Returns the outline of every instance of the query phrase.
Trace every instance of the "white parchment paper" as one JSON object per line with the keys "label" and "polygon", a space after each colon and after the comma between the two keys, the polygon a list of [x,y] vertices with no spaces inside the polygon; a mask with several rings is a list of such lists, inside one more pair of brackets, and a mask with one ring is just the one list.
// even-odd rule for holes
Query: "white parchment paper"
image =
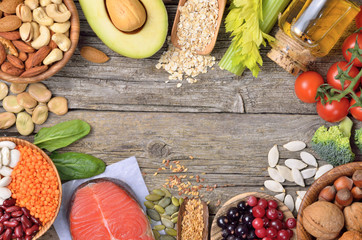
{"label": "white parchment paper", "polygon": [[88,180],[93,179],[105,177],[115,178],[120,180],[128,184],[136,195],[138,202],[142,205],[145,211],[143,203],[145,198],[149,193],[146,186],[137,162],[136,157],[132,157],[121,161],[107,166],[105,172],[101,174],[91,178],[79,180],[75,180],[64,183],[62,186],[63,191],[61,208],[57,217],[54,223],[55,229],[60,239],[61,240],[71,240],[71,238],[67,213],[69,208],[71,197],[75,189],[81,184]]}

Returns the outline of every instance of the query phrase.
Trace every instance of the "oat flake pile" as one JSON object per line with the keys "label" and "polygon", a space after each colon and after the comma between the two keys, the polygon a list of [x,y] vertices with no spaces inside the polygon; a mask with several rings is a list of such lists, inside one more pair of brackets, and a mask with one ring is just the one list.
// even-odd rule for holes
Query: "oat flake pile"
{"label": "oat flake pile", "polygon": [[[158,64],[156,66],[157,69],[164,68],[169,74],[170,72],[169,80],[181,80],[186,79],[190,84],[198,81],[194,78],[201,73],[206,73],[208,67],[212,67],[215,63],[215,58],[210,55],[205,56],[196,54],[195,52],[204,50],[214,36],[217,24],[218,12],[218,0],[188,0],[180,10],[180,19],[177,32],[178,42],[181,47],[181,49],[176,48],[171,42],[170,37],[168,37],[168,50],[162,54]],[[176,86],[180,87],[181,83]]]}

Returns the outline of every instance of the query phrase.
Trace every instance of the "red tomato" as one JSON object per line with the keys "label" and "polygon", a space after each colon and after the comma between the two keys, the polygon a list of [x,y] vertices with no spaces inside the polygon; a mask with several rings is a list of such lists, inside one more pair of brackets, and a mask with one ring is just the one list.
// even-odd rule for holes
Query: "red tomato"
{"label": "red tomato", "polygon": [[315,99],[318,87],[324,83],[323,77],[318,73],[313,71],[309,71],[303,73],[298,76],[295,82],[295,92],[297,97],[302,101],[306,103],[313,103],[317,101]]}
{"label": "red tomato", "polygon": [[362,26],[362,6],[360,6],[360,11],[356,17],[356,19],[355,17],[357,29],[361,28]]}
{"label": "red tomato", "polygon": [[[353,107],[352,106],[357,102],[353,99],[352,98],[349,106],[353,108],[350,108],[350,112],[354,118],[360,121],[362,121],[362,107]],[[356,93],[357,96],[360,97],[361,93],[362,92],[360,92]]]}
{"label": "red tomato", "polygon": [[316,106],[317,112],[322,119],[329,122],[338,122],[342,120],[347,116],[349,107],[350,105],[349,100],[346,98],[342,98],[339,102],[337,101],[332,101],[331,103],[327,103],[324,105],[319,101],[318,101]]}
{"label": "red tomato", "polygon": [[[346,51],[350,48],[354,48],[356,42],[356,38],[357,40],[359,48],[362,48],[362,33],[354,33],[345,39],[345,40],[342,46],[342,53],[347,62],[349,62],[351,58],[352,54],[353,53]],[[356,57],[353,61],[353,65],[357,67],[362,67],[362,64]]]}
{"label": "red tomato", "polygon": [[[327,83],[333,87],[337,89],[342,90],[341,84],[340,80],[335,78],[338,74],[337,64],[343,71],[346,71],[347,70],[349,66],[347,62],[343,61],[341,61],[333,64],[329,69],[327,73]],[[352,66],[352,67],[349,72],[349,76],[353,77],[353,78],[358,75],[359,71],[356,67]],[[347,80],[344,83],[344,88],[342,89],[345,89],[350,85],[351,81]],[[353,88],[353,90],[356,90],[358,87],[360,83],[360,81],[359,79],[357,83]]]}

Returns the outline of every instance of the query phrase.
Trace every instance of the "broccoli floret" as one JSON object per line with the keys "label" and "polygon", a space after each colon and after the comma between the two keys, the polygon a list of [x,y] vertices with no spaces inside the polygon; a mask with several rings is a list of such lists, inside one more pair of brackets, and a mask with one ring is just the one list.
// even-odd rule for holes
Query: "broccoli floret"
{"label": "broccoli floret", "polygon": [[351,131],[353,123],[347,116],[339,125],[333,126],[328,129],[324,126],[321,126],[315,133],[312,139],[311,145],[314,151],[324,160],[335,166],[344,164],[354,161],[355,155],[352,151],[351,147],[350,142]]}
{"label": "broccoli floret", "polygon": [[362,128],[359,129],[355,131],[355,137],[354,135],[355,141],[355,143],[357,147],[358,147],[361,152],[362,152]]}

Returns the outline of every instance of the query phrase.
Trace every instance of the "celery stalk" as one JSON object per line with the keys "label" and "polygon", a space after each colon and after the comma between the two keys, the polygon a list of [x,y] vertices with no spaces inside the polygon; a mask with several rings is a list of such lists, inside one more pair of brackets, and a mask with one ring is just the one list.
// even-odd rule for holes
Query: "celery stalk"
{"label": "celery stalk", "polygon": [[[290,0],[262,0],[262,11],[263,21],[260,21],[259,24],[260,30],[267,34],[269,33],[275,24],[278,18],[279,13],[281,13],[286,7],[289,4]],[[245,70],[245,66],[242,64],[234,64],[232,59],[234,55],[239,50],[233,40],[231,44],[222,58],[219,63],[220,68],[227,70],[230,72],[240,76],[243,72]]]}

